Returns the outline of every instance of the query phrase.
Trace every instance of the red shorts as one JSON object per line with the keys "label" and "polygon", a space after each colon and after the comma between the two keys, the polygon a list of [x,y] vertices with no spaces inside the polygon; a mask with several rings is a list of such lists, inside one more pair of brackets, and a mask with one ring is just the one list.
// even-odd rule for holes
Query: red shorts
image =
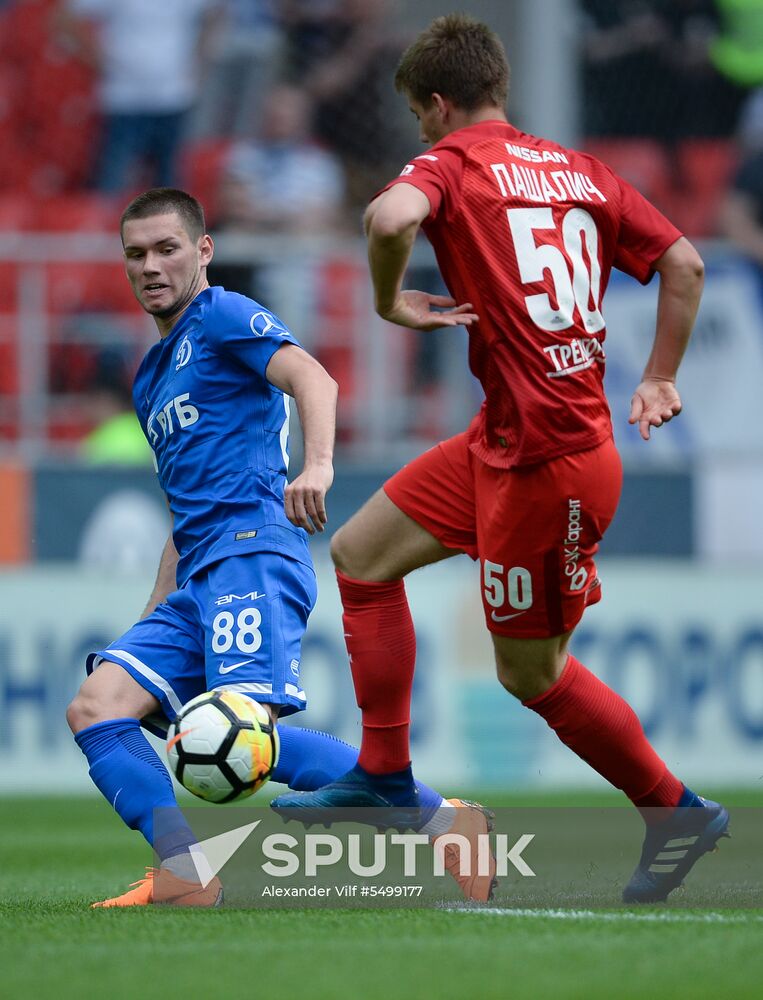
{"label": "red shorts", "polygon": [[515,638],[545,638],[569,632],[579,621],[586,606],[599,601],[601,594],[594,559],[598,544],[615,513],[621,490],[622,470],[619,456],[611,438],[591,450],[563,456],[545,463],[507,470],[487,466],[470,451],[465,432],[432,448],[389,479],[383,488],[393,503],[445,545],[480,560],[482,597],[487,626],[492,633]]}

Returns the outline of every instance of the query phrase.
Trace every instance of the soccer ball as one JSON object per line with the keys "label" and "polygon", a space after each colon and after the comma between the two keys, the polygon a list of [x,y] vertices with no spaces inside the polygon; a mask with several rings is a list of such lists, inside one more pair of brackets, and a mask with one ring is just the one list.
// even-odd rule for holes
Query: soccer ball
{"label": "soccer ball", "polygon": [[214,803],[224,803],[252,795],[268,781],[278,761],[279,737],[266,709],[252,699],[240,693],[222,689],[207,692],[189,701],[182,709],[169,728],[166,749],[170,767],[180,783],[196,796]]}

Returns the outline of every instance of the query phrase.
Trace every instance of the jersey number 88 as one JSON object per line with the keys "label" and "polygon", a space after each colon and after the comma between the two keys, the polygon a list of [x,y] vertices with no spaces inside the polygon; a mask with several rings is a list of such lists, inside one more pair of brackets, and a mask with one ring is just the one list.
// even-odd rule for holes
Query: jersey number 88
{"label": "jersey number 88", "polygon": [[262,619],[260,611],[256,608],[251,607],[242,609],[235,618],[230,611],[224,611],[217,614],[212,623],[213,632],[212,645],[213,652],[220,654],[227,652],[235,645],[238,650],[245,653],[254,653],[259,649],[262,642],[262,635],[259,629]]}

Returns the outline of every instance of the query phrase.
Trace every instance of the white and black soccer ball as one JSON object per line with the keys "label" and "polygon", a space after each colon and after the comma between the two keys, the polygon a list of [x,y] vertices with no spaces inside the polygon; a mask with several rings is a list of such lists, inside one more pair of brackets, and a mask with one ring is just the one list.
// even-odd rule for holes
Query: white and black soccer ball
{"label": "white and black soccer ball", "polygon": [[182,785],[196,796],[214,803],[224,803],[252,795],[268,781],[278,761],[279,737],[266,709],[254,700],[238,692],[223,689],[207,692],[189,701],[182,709],[169,728],[166,747],[168,760],[173,773]]}

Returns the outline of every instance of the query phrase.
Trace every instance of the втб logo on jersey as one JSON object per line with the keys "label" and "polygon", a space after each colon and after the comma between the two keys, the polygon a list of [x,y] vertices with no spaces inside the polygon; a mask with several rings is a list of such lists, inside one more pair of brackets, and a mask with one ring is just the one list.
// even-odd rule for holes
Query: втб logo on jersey
{"label": "\u0432\u0442\u0431 logo on jersey", "polygon": [[192,345],[188,337],[185,335],[175,355],[176,365],[176,372],[186,365],[187,365],[191,358],[192,354]]}
{"label": "\u0432\u0442\u0431 logo on jersey", "polygon": [[584,338],[574,338],[567,343],[548,346],[543,349],[554,365],[554,370],[546,372],[548,378],[553,378],[567,376],[592,367],[595,362],[604,363],[606,358],[603,346],[597,337],[586,337]]}
{"label": "\u0432\u0442\u0431 logo on jersey", "polygon": [[193,405],[188,402],[190,394],[185,393],[175,397],[161,407],[152,411],[148,418],[147,425],[147,431],[151,446],[154,447],[161,437],[156,425],[160,428],[162,441],[173,434],[175,430],[189,427],[199,420],[199,410]]}

